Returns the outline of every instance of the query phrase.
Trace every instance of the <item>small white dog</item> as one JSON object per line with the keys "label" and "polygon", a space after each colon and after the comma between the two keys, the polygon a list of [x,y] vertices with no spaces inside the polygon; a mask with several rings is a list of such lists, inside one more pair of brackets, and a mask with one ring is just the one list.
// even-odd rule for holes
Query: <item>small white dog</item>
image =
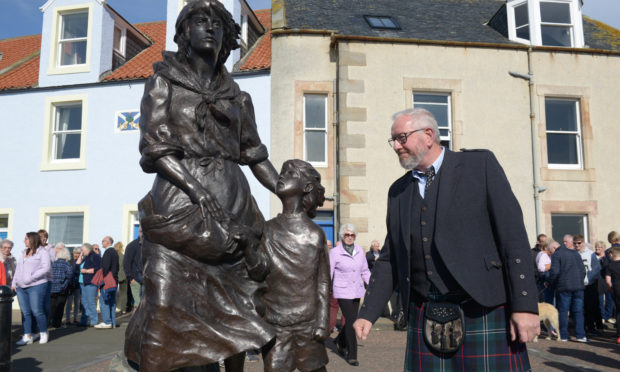
{"label": "small white dog", "polygon": [[[552,304],[544,303],[538,303],[539,318],[544,324],[548,331],[548,335],[546,339],[551,341],[552,335],[556,337],[559,342],[560,338],[557,332],[559,332],[559,328],[558,311]],[[538,341],[538,337],[535,337],[533,341],[536,342]],[[552,326],[553,328],[555,331],[552,330]]]}

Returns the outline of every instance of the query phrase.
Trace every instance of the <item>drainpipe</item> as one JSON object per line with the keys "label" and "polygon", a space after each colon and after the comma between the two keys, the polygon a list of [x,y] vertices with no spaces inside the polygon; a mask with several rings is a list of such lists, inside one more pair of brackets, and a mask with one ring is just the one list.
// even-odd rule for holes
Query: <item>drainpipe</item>
{"label": "drainpipe", "polygon": [[528,81],[529,89],[530,113],[531,137],[532,162],[533,174],[533,191],[535,214],[536,236],[538,236],[541,232],[541,228],[539,205],[539,194],[546,191],[546,187],[539,185],[538,159],[537,156],[538,147],[536,122],[534,88],[534,79],[532,63],[532,47],[530,46],[527,51],[528,55],[528,73],[527,75],[516,72],[509,71],[509,75]]}
{"label": "drainpipe", "polygon": [[341,222],[340,203],[340,170],[339,139],[340,109],[339,111],[340,101],[339,89],[340,75],[340,67],[339,48],[338,41],[335,37],[334,33],[331,34],[331,49],[333,50],[336,64],[336,75],[333,88],[334,94],[333,130],[334,138],[333,152],[334,154],[334,192],[333,196],[334,214],[334,232],[337,237]]}

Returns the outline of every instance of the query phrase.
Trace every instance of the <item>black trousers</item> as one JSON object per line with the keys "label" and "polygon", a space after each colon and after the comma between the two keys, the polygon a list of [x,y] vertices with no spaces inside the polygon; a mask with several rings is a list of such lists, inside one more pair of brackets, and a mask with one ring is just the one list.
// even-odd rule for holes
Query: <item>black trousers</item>
{"label": "black trousers", "polygon": [[49,323],[52,327],[59,328],[62,323],[62,318],[64,313],[65,305],[67,297],[66,292],[62,292],[60,293],[52,293],[50,303],[50,314]]}
{"label": "black trousers", "polygon": [[588,331],[592,331],[597,328],[601,328],[602,325],[598,294],[598,283],[594,283],[585,287],[584,296],[584,306],[585,328]]}
{"label": "black trousers", "polygon": [[357,359],[357,342],[355,332],[352,326],[355,321],[356,321],[358,314],[360,299],[337,299],[342,313],[345,318],[345,323],[344,327],[338,335],[337,338],[337,342],[338,346],[347,352],[347,359]]}

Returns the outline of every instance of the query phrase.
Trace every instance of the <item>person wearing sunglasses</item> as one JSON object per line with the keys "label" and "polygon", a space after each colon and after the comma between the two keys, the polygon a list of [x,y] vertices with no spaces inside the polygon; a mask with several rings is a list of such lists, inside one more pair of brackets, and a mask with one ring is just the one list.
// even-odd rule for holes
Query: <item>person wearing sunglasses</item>
{"label": "person wearing sunglasses", "polygon": [[353,224],[347,223],[340,227],[339,232],[340,242],[330,252],[330,266],[333,289],[333,297],[337,299],[345,321],[345,325],[339,333],[335,341],[338,352],[351,366],[359,366],[357,358],[357,342],[355,332],[352,326],[357,318],[360,300],[364,295],[365,288],[364,283],[369,284],[370,273],[363,249],[360,245],[355,244],[356,234],[356,229]]}
{"label": "person wearing sunglasses", "polygon": [[394,114],[389,143],[407,173],[393,183],[388,193],[387,235],[380,257],[374,264],[371,280],[359,316],[354,327],[359,338],[365,340],[396,287],[402,297],[403,312],[409,321],[405,371],[455,370],[474,371],[488,369],[491,364],[494,371],[528,371],[530,367],[525,342],[531,341],[540,331],[538,312],[538,296],[529,244],[520,207],[503,170],[493,153],[487,150],[472,150],[453,152],[442,146],[437,121],[427,109],[415,108]]}
{"label": "person wearing sunglasses", "polygon": [[580,255],[586,271],[586,275],[584,281],[585,286],[584,295],[584,325],[586,332],[595,335],[601,335],[597,328],[602,328],[601,316],[600,312],[598,294],[598,278],[600,277],[601,267],[600,263],[596,255],[589,245],[585,240],[583,235],[578,234],[573,236],[573,240],[575,248]]}

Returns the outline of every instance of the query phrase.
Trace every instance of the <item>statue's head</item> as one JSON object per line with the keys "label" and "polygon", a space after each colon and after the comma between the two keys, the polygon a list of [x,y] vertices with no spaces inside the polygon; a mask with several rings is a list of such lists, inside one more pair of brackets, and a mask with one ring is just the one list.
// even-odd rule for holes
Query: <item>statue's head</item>
{"label": "statue's head", "polygon": [[316,215],[316,209],[324,204],[325,198],[325,189],[321,184],[321,176],[315,168],[309,163],[299,159],[292,159],[284,162],[276,188],[276,194],[283,200],[287,197],[294,197],[298,195],[302,198],[303,207],[307,214],[313,219]]}
{"label": "statue's head", "polygon": [[191,47],[190,22],[194,16],[203,16],[210,19],[219,18],[220,23],[223,33],[222,41],[217,60],[218,66],[224,63],[232,50],[239,48],[238,40],[241,28],[234,20],[222,3],[216,0],[196,0],[190,2],[183,8],[178,17],[175,26],[175,31],[174,41],[178,46],[178,50],[176,55],[178,60],[186,63]]}

